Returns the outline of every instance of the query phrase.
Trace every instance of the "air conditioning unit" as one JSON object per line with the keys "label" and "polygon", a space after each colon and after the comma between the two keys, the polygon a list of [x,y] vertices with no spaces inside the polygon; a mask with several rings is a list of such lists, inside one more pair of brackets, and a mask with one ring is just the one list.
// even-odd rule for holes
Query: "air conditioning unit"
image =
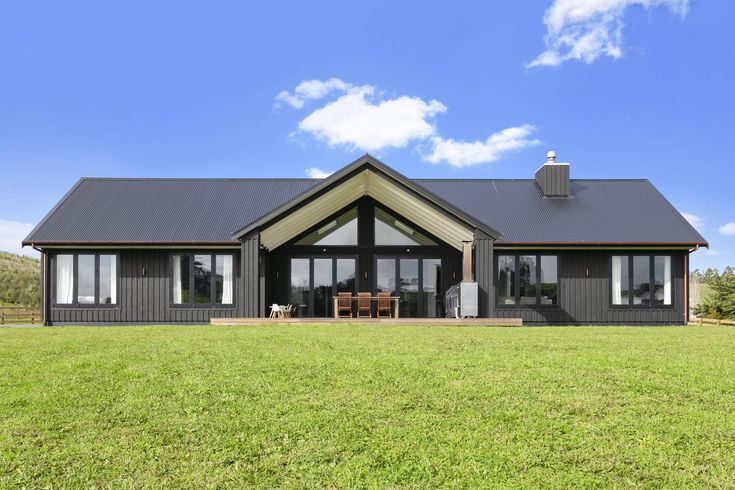
{"label": "air conditioning unit", "polygon": [[478,285],[476,282],[464,282],[460,284],[459,314],[463,318],[474,317],[478,317],[478,298],[479,300]]}
{"label": "air conditioning unit", "polygon": [[450,287],[446,294],[445,303],[445,308],[447,317],[464,318],[478,317],[478,307],[479,293],[478,284],[474,282],[463,282]]}

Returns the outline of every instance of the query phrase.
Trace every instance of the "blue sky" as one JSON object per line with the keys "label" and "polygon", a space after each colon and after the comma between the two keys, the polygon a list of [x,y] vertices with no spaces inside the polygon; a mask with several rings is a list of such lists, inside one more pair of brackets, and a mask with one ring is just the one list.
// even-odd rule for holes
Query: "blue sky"
{"label": "blue sky", "polygon": [[334,171],[368,150],[409,177],[488,178],[530,178],[550,148],[571,165],[573,178],[649,178],[680,211],[687,213],[711,244],[711,252],[696,252],[692,267],[722,266],[735,263],[735,223],[733,152],[735,65],[730,31],[735,2],[683,0],[536,0],[520,2],[286,2],[190,2],[5,2],[0,11],[0,248],[17,250],[19,241],[81,176],[146,177],[305,177],[307,169]]}

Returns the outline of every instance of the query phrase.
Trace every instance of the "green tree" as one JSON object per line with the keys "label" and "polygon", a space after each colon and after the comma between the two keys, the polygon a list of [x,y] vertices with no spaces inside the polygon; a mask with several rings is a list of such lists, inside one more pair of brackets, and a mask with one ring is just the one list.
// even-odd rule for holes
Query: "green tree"
{"label": "green tree", "polygon": [[735,274],[730,266],[730,273],[725,273],[710,283],[711,293],[694,310],[695,314],[701,317],[720,319],[731,319],[735,320]]}
{"label": "green tree", "polygon": [[708,268],[705,272],[703,277],[702,282],[707,284],[711,283],[719,278],[719,271],[715,268]]}

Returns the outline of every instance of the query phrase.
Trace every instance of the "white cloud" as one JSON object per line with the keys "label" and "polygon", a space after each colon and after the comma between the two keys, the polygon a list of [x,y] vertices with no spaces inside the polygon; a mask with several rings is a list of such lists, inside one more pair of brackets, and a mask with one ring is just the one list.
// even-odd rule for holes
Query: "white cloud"
{"label": "white cloud", "polygon": [[293,93],[286,91],[280,92],[276,97],[275,105],[278,107],[283,102],[297,109],[301,109],[306,101],[319,99],[326,96],[333,91],[339,91],[344,92],[350,89],[351,85],[337,78],[331,78],[325,81],[315,80],[306,80],[301,82],[295,89]]}
{"label": "white cloud", "polygon": [[[466,141],[446,139],[437,133],[435,117],[448,111],[444,104],[436,100],[427,100],[414,96],[386,97],[372,85],[354,85],[335,78],[331,78],[325,81],[311,80],[301,82],[292,93],[283,90],[276,98],[276,103],[285,102],[300,109],[306,100],[314,100],[333,95],[324,104],[305,116],[298,124],[298,130],[290,135],[305,134],[334,147],[373,152],[388,148],[403,148],[412,143],[422,153],[427,149],[422,159],[432,163],[448,163],[456,168],[497,161],[507,152],[518,150],[539,144],[539,140],[528,137],[536,128],[531,125],[507,128],[492,134],[484,141]],[[305,173],[313,178],[324,178],[330,174],[317,168],[308,168]]]}
{"label": "white cloud", "polygon": [[608,56],[614,59],[620,58],[623,54],[623,38],[622,34],[624,14],[629,7],[637,5],[649,10],[658,7],[666,7],[673,13],[684,17],[688,12],[689,0],[555,0],[544,16],[544,22],[547,27],[547,34],[544,39],[547,49],[526,66],[532,67],[539,66],[555,66],[569,60],[578,60],[590,64],[602,56]]}
{"label": "white cloud", "polygon": [[717,250],[711,249],[706,249],[705,251],[705,255],[710,256],[717,256],[721,255],[721,252]]}
{"label": "white cloud", "polygon": [[306,169],[305,168],[305,173],[309,178],[316,179],[323,179],[329,177],[333,172],[328,172],[323,170],[316,167],[311,167]]}
{"label": "white cloud", "polygon": [[402,96],[392,99],[374,100],[375,87],[368,85],[350,88],[344,95],[311,113],[299,123],[299,130],[308,133],[334,147],[340,146],[367,151],[374,151],[389,147],[398,148],[404,147],[411,141],[425,139],[435,134],[436,130],[431,120],[434,116],[447,110],[446,106],[435,100],[427,102],[417,97]]}
{"label": "white cloud", "polygon": [[445,162],[456,167],[463,167],[492,162],[499,160],[505,153],[526,148],[540,144],[540,140],[528,138],[536,128],[531,125],[525,125],[518,127],[512,127],[492,134],[484,141],[467,142],[450,139],[444,139],[438,136],[431,138],[433,149],[431,153],[424,156],[424,160],[433,163]]}
{"label": "white cloud", "polygon": [[34,226],[32,224],[0,219],[0,250],[13,253],[36,257],[38,257],[38,253],[30,247],[22,248],[21,242],[30,232]]}
{"label": "white cloud", "polygon": [[729,222],[718,229],[719,232],[724,235],[735,235],[735,222]]}
{"label": "white cloud", "polygon": [[702,217],[689,213],[683,212],[682,215],[692,226],[698,230],[703,230],[704,221]]}

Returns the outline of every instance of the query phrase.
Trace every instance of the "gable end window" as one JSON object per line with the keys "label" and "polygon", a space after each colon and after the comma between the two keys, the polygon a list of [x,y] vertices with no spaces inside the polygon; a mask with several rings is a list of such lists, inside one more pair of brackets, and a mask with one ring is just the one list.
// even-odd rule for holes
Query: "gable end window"
{"label": "gable end window", "polygon": [[543,255],[515,254],[513,255],[498,255],[496,281],[496,297],[498,306],[551,306],[558,305],[558,255]]}
{"label": "gable end window", "polygon": [[116,254],[88,253],[64,253],[55,256],[55,304],[60,305],[97,307],[104,306],[113,306],[117,304],[117,289],[118,280],[117,267],[118,259]]}
{"label": "gable end window", "polygon": [[611,259],[611,305],[616,306],[653,307],[672,306],[672,287],[671,256],[635,255],[613,255]]}
{"label": "gable end window", "polygon": [[212,305],[234,305],[234,262],[232,254],[216,254],[184,253],[172,255],[172,304],[177,305],[201,306]]}

